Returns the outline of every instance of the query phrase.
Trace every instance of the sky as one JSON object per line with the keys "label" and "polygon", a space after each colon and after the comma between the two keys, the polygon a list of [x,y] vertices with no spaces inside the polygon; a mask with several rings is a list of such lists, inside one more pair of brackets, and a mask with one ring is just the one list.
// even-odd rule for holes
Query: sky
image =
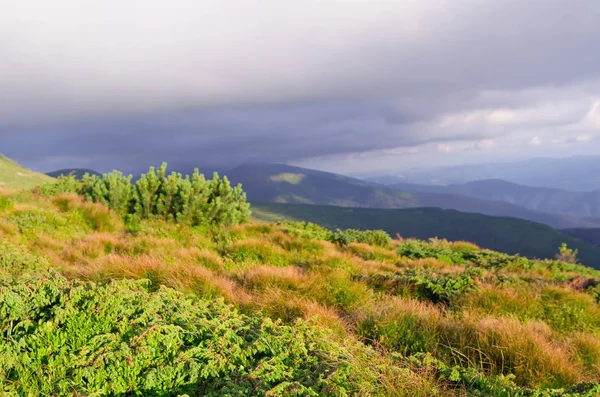
{"label": "sky", "polygon": [[225,167],[254,162],[279,162],[354,175],[384,173],[405,168],[543,157],[600,154],[600,2],[596,0],[325,0],[62,0],[44,1],[0,0],[0,152],[40,172],[73,167],[136,172],[165,161],[177,167]]}

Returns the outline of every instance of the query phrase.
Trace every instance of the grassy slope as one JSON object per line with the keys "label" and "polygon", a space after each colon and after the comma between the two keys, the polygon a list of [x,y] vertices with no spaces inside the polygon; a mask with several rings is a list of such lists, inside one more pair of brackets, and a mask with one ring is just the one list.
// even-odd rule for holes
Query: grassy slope
{"label": "grassy slope", "polygon": [[[208,392],[218,395],[263,394],[269,390],[274,395],[327,395],[343,391],[350,395],[379,396],[456,396],[480,392],[476,395],[515,395],[522,387],[557,388],[600,379],[600,308],[593,286],[600,283],[600,273],[588,268],[556,262],[538,262],[485,251],[466,243],[435,242],[431,244],[395,241],[383,247],[354,243],[343,247],[321,239],[324,232],[293,225],[248,224],[225,228],[192,228],[156,220],[142,222],[136,234],[126,233],[123,221],[100,205],[86,203],[74,195],[48,199],[23,193],[0,196],[0,306],[2,330],[10,330],[10,337],[0,338],[0,390],[34,395],[87,394],[103,389],[104,393],[157,395]],[[281,320],[291,328],[258,321],[262,316]],[[119,279],[149,279],[151,283],[127,284]],[[311,319],[317,328],[306,329],[297,319]],[[234,308],[212,304],[219,296]],[[515,383],[495,377],[512,373]],[[159,285],[175,289],[189,295],[180,295]],[[452,371],[443,365],[460,365]],[[334,332],[327,337],[321,329]],[[437,362],[421,354],[429,353]]]}
{"label": "grassy slope", "polygon": [[331,228],[383,229],[392,235],[398,233],[405,237],[424,239],[435,237],[457,240],[472,241],[484,247],[508,253],[541,258],[552,258],[563,241],[571,247],[579,249],[581,262],[600,269],[600,248],[558,231],[547,226],[514,218],[496,217],[432,208],[425,208],[397,210],[344,208],[329,206],[315,206],[284,204],[271,204],[253,203],[253,214],[258,219],[273,221],[290,219],[313,222]]}
{"label": "grassy slope", "polygon": [[451,194],[402,191],[335,174],[277,164],[257,164],[241,166],[226,173],[233,182],[241,183],[248,195],[249,200],[257,202],[270,202],[304,204],[332,205],[348,207],[381,208],[399,208],[434,207],[497,216],[509,216],[541,223],[557,228],[596,227],[600,225],[600,221],[559,214],[557,215],[534,211],[507,202],[481,200],[476,198]]}
{"label": "grassy slope", "polygon": [[561,231],[572,236],[580,239],[596,246],[600,247],[600,229],[565,229]]}
{"label": "grassy slope", "polygon": [[52,178],[44,174],[31,171],[23,167],[6,157],[0,154],[0,188],[5,189],[27,188],[36,186],[46,182],[50,182]]}

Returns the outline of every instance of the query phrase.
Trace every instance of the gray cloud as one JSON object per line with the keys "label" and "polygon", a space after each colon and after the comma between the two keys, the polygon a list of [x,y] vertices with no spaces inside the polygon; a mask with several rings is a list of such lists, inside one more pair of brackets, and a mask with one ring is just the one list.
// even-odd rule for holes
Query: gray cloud
{"label": "gray cloud", "polygon": [[[598,126],[586,116],[594,99],[600,97],[600,3],[594,0],[532,0],[276,1],[179,0],[166,3],[161,1],[60,0],[31,5],[21,1],[5,0],[0,24],[0,150],[38,168],[73,165],[135,169],[163,159],[182,164],[229,164],[248,161],[303,161],[328,163],[329,159],[358,158],[355,153],[375,153],[393,148],[446,143],[444,152],[457,153],[451,147],[479,148],[481,140],[495,140],[486,147],[498,150],[539,135],[542,143],[566,135],[565,142],[593,142]],[[398,161],[398,157],[388,150],[385,161]]]}

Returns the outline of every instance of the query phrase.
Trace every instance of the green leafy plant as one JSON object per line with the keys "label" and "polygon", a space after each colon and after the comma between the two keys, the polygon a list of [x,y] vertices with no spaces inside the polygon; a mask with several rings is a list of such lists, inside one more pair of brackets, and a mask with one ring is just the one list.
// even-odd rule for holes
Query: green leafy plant
{"label": "green leafy plant", "polygon": [[576,249],[574,250],[568,247],[566,243],[563,242],[559,248],[559,251],[556,257],[559,261],[563,261],[564,262],[573,264],[577,263],[577,258],[578,250]]}

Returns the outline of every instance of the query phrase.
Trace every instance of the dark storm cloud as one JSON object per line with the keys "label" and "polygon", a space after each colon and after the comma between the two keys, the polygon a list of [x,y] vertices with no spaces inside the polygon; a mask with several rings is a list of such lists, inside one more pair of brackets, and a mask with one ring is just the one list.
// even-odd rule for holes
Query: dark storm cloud
{"label": "dark storm cloud", "polygon": [[[387,105],[364,102],[347,102],[289,106],[215,109],[139,117],[117,118],[76,123],[50,129],[35,127],[24,128],[4,135],[3,150],[18,154],[23,144],[23,136],[28,136],[32,143],[27,147],[27,151],[19,154],[19,159],[28,163],[36,162],[47,153],[73,161],[73,157],[80,157],[81,167],[96,163],[100,167],[107,165],[133,171],[154,162],[165,160],[173,164],[190,167],[196,164],[209,164],[229,166],[244,162],[280,162],[309,157],[378,149],[383,145],[418,144],[446,137],[411,132],[409,127],[420,119],[405,113],[396,112]],[[477,138],[472,135],[464,135],[462,139]]]}
{"label": "dark storm cloud", "polygon": [[503,143],[558,140],[553,135],[568,134],[576,142],[593,142],[598,131],[595,114],[588,114],[600,92],[600,2],[593,0],[532,0],[274,1],[182,0],[167,2],[157,1],[60,0],[35,4],[13,0],[5,0],[0,20],[0,151],[38,168],[73,165],[135,169],[163,159],[184,164],[223,164],[250,161],[292,161],[432,143],[444,143],[442,152],[453,152],[451,142],[473,141],[464,144],[500,148]]}

